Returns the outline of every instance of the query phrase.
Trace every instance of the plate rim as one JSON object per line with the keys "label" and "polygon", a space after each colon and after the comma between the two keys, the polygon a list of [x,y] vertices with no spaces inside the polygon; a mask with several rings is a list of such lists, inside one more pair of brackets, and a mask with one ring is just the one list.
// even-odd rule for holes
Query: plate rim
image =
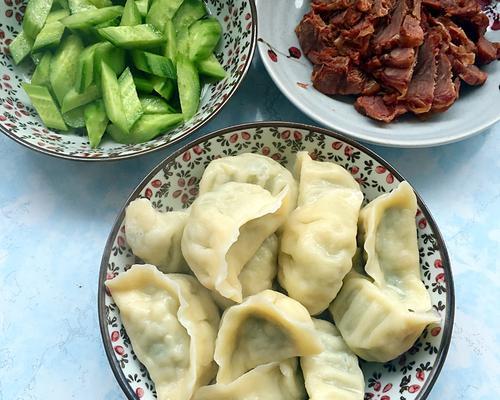
{"label": "plate rim", "polygon": [[[158,163],[140,182],[131,193],[118,213],[107,239],[101,260],[99,271],[97,301],[99,325],[102,341],[107,358],[115,378],[128,400],[138,400],[132,388],[127,382],[125,376],[113,351],[113,346],[107,328],[107,323],[105,315],[105,294],[104,283],[106,279],[109,257],[114,242],[114,238],[118,232],[124,218],[125,210],[129,203],[136,198],[155,175],[178,157],[193,147],[210,139],[236,131],[259,128],[287,128],[313,131],[342,141],[364,152],[385,167],[396,178],[400,181],[407,180],[390,163],[373,151],[351,138],[328,129],[311,125],[293,122],[279,121],[260,121],[235,125],[214,131],[206,134],[185,144]],[[429,377],[415,400],[425,400],[433,388],[445,362],[449,349],[454,325],[455,307],[455,293],[453,275],[448,251],[443,237],[436,222],[429,209],[417,191],[414,190],[419,208],[425,216],[434,234],[440,250],[443,269],[445,273],[447,289],[446,294],[446,311],[443,326],[443,337],[437,354],[435,363]]]}

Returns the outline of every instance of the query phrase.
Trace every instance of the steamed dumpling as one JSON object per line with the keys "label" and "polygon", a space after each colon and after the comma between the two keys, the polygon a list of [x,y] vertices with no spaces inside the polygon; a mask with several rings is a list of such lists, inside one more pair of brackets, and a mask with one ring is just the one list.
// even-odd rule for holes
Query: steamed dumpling
{"label": "steamed dumpling", "polygon": [[141,198],[131,202],[126,209],[125,220],[125,227],[126,239],[134,254],[146,262],[155,265],[162,271],[166,273],[173,272],[188,272],[189,270],[181,251],[181,241],[182,235],[189,213],[185,211],[176,211],[163,213],[155,209],[148,199]]}
{"label": "steamed dumpling", "polygon": [[323,348],[320,341],[317,337],[312,319],[306,309],[298,302],[278,292],[268,290],[246,298],[243,303],[228,308],[223,315],[217,339],[214,358],[219,366],[217,377],[217,383],[228,384],[257,366],[273,362],[279,362],[292,357],[318,354]]}
{"label": "steamed dumpling", "polygon": [[218,384],[202,387],[196,393],[192,400],[303,400],[305,397],[305,393],[303,381],[299,371],[297,359],[293,358],[279,363],[272,363],[258,366],[235,380],[226,384],[216,383]]}
{"label": "steamed dumpling", "polygon": [[137,357],[146,367],[155,385],[159,400],[189,400],[197,388],[207,384],[216,376],[216,366],[213,361],[214,347],[219,321],[218,311],[208,291],[191,276],[179,274],[163,274],[151,265],[135,265],[129,270],[106,282],[114,301],[119,308],[122,321]]}
{"label": "steamed dumpling", "polygon": [[368,361],[386,362],[395,358],[410,349],[427,325],[440,321],[440,317],[433,312],[414,312],[408,309],[404,303],[396,301],[394,297],[382,290],[367,277],[353,270],[346,277],[342,288],[330,307],[336,326],[350,349],[360,357]]}
{"label": "steamed dumpling", "polygon": [[300,177],[298,207],[291,214],[283,228],[279,261],[278,280],[289,296],[301,302],[313,316],[327,309],[342,286],[342,280],[352,267],[352,258],[356,250],[357,223],[363,196],[358,184],[349,172],[335,163],[313,161],[306,152],[299,152],[297,156],[296,175]]}
{"label": "steamed dumpling", "polygon": [[431,302],[429,294],[421,280],[416,222],[417,202],[414,191],[408,183],[404,181],[391,193],[380,196],[363,208],[360,214],[359,223],[360,236],[363,243],[366,260],[365,271],[373,280],[375,284],[389,295],[394,296],[395,301],[403,302],[407,308],[416,311],[428,311],[431,307]]}
{"label": "steamed dumpling", "polygon": [[[279,242],[277,237],[274,233],[266,239],[261,246],[247,264],[243,268],[238,277],[242,287],[242,294],[243,298],[256,294],[264,290],[272,288],[274,279],[277,273],[277,262]],[[223,310],[237,303],[223,297],[216,292],[212,292],[213,297],[218,306]]]}
{"label": "steamed dumpling", "polygon": [[284,167],[274,160],[268,157],[256,154],[249,153],[245,153],[235,156],[231,156],[225,157],[211,161],[205,170],[199,185],[199,190],[201,194],[211,191],[228,182],[248,183],[258,185],[270,192],[273,196],[277,196],[284,191],[286,192],[282,202],[281,213],[288,214],[295,208],[297,197],[297,184],[292,174]]}
{"label": "steamed dumpling", "polygon": [[275,195],[257,185],[245,183],[228,182],[209,192],[200,195],[191,206],[191,211],[185,227],[181,243],[182,252],[189,266],[201,283],[206,287],[217,292],[222,296],[239,303],[243,297],[241,284],[238,277],[245,264],[252,258],[267,237],[274,233],[284,221],[286,216],[281,209],[284,197],[289,193],[286,188]]}
{"label": "steamed dumpling", "polygon": [[334,325],[327,321],[317,319],[313,319],[317,334],[324,347],[323,351],[317,355],[300,357],[300,361],[304,377],[306,389],[310,400],[363,400],[365,384],[363,374],[359,366],[357,356],[351,351]]}

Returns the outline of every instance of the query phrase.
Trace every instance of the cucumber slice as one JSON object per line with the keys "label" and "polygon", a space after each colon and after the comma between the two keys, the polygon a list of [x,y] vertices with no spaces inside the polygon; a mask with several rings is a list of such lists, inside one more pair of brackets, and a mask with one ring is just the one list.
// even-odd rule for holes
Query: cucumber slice
{"label": "cucumber slice", "polygon": [[120,24],[122,26],[131,26],[140,25],[142,22],[142,17],[140,13],[134,0],[127,0],[124,9]]}
{"label": "cucumber slice", "polygon": [[127,122],[128,130],[132,127],[137,120],[142,116],[143,112],[142,108],[137,92],[132,75],[129,68],[126,68],[118,80],[123,108],[125,116]]}
{"label": "cucumber slice", "polygon": [[120,93],[120,87],[115,73],[105,62],[101,62],[101,74],[102,94],[104,103],[108,117],[118,128],[126,132],[129,130]]}
{"label": "cucumber slice", "polygon": [[144,114],[135,124],[129,133],[123,131],[115,125],[108,125],[107,131],[116,142],[124,144],[132,144],[143,143],[151,140],[182,122],[183,118],[182,114]]}
{"label": "cucumber slice", "polygon": [[9,50],[14,62],[16,65],[25,59],[26,56],[30,54],[33,44],[34,43],[32,39],[28,37],[24,31],[21,31],[16,37],[9,45]]}
{"label": "cucumber slice", "polygon": [[148,24],[141,24],[143,25],[129,26],[123,26],[103,28],[99,29],[98,31],[101,36],[112,43],[116,46],[122,48],[129,49],[149,47],[155,47],[163,44],[165,40],[162,33],[153,26]]}
{"label": "cucumber slice", "polygon": [[196,64],[199,73],[219,80],[223,79],[228,75],[224,69],[217,59],[213,53],[207,58],[203,60],[198,61]]}
{"label": "cucumber slice", "polygon": [[70,35],[64,39],[52,58],[51,64],[50,79],[51,85],[59,104],[61,104],[65,96],[70,90],[74,84],[78,66],[78,60],[83,48],[82,40],[74,35]]}
{"label": "cucumber slice", "polygon": [[49,14],[52,7],[52,0],[29,0],[28,4],[27,4],[23,19],[23,30],[28,37],[35,39],[36,37],[43,27]]}
{"label": "cucumber slice", "polygon": [[98,147],[103,136],[106,130],[109,120],[107,116],[104,104],[102,100],[98,100],[94,102],[87,105],[84,110],[84,118],[88,136],[91,147],[94,148]]}
{"label": "cucumber slice", "polygon": [[164,26],[164,35],[166,40],[166,44],[164,47],[164,55],[175,63],[176,62],[177,48],[177,42],[175,28],[173,23],[171,19],[166,19]]}
{"label": "cucumber slice", "polygon": [[51,11],[46,20],[46,25],[51,23],[54,22],[59,21],[64,18],[68,16],[69,16],[69,11],[66,9],[61,9],[57,10]]}
{"label": "cucumber slice", "polygon": [[176,72],[173,64],[171,60],[166,57],[151,53],[137,50],[133,50],[132,53],[132,57],[135,67],[139,70],[145,72],[150,73],[156,76],[174,79],[176,79]]}
{"label": "cucumber slice", "polygon": [[50,22],[45,25],[37,36],[34,43],[32,51],[35,51],[55,46],[59,44],[64,33],[65,27],[60,21]]}
{"label": "cucumber slice", "polygon": [[23,87],[44,124],[50,128],[62,130],[66,130],[68,129],[58,108],[48,89],[44,86],[35,85],[26,83],[23,83]]}
{"label": "cucumber slice", "polygon": [[194,22],[189,28],[189,56],[191,60],[197,61],[208,58],[215,49],[221,38],[222,32],[222,28],[218,20],[214,18],[208,18]]}
{"label": "cucumber slice", "polygon": [[181,5],[184,0],[154,0],[148,13],[146,17],[146,23],[152,24],[158,29],[163,31],[164,29],[165,20],[173,18],[176,12]]}
{"label": "cucumber slice", "polygon": [[31,54],[31,58],[35,66],[39,64],[43,55],[43,52],[36,52],[38,53],[33,53]]}
{"label": "cucumber slice", "polygon": [[177,32],[184,29],[188,29],[194,22],[204,17],[207,13],[205,6],[202,0],[184,0],[174,16],[173,21],[175,27]]}
{"label": "cucumber slice", "polygon": [[84,49],[81,54],[79,59],[75,81],[75,87],[77,92],[81,93],[85,91],[90,85],[94,80],[94,58],[96,50],[100,44],[95,44]]}
{"label": "cucumber slice", "polygon": [[100,24],[113,19],[121,15],[123,11],[123,6],[112,6],[108,7],[97,9],[84,10],[69,16],[61,20],[62,24],[71,29],[82,29],[89,28],[96,25]]}
{"label": "cucumber slice", "polygon": [[98,9],[88,0],[68,0],[69,9],[72,14],[78,13],[87,10],[93,10]]}
{"label": "cucumber slice", "polygon": [[143,95],[139,97],[140,101],[144,114],[172,114],[178,112],[174,108],[169,105],[165,100],[156,96]]}
{"label": "cucumber slice", "polygon": [[82,106],[92,102],[95,100],[100,98],[101,96],[100,90],[98,89],[96,85],[91,85],[82,93],[78,93],[78,91],[73,87],[66,95],[63,100],[61,108],[61,112],[65,113],[74,109]]}
{"label": "cucumber slice", "polygon": [[178,88],[181,107],[185,120],[190,119],[197,111],[199,106],[201,90],[198,72],[193,62],[183,55],[178,55],[177,70]]}
{"label": "cucumber slice", "polygon": [[134,85],[135,84],[138,91],[145,93],[152,93],[154,90],[154,83],[150,80],[149,79],[137,76],[133,76],[134,81]]}
{"label": "cucumber slice", "polygon": [[63,118],[67,125],[73,128],[84,128],[85,126],[84,111],[84,107],[80,107],[63,114]]}
{"label": "cucumber slice", "polygon": [[58,4],[61,8],[65,10],[69,10],[69,7],[68,0],[55,0],[55,4]]}
{"label": "cucumber slice", "polygon": [[33,74],[31,81],[31,85],[37,85],[44,86],[50,88],[50,68],[52,56],[51,52],[46,52],[42,57]]}
{"label": "cucumber slice", "polygon": [[170,79],[166,78],[167,79],[157,77],[153,77],[152,79],[154,91],[160,95],[162,97],[167,100],[171,99],[174,93],[175,87],[174,83],[175,82]]}
{"label": "cucumber slice", "polygon": [[95,7],[99,8],[103,8],[113,6],[113,4],[111,0],[89,0]]}
{"label": "cucumber slice", "polygon": [[123,49],[118,48],[114,46],[110,43],[106,42],[107,43],[99,43],[95,51],[94,60],[94,79],[97,84],[100,85],[101,79],[101,67],[103,61],[117,74],[121,74],[125,67],[125,53]]}
{"label": "cucumber slice", "polygon": [[149,8],[149,0],[136,0],[136,5],[140,13],[143,18],[147,16]]}
{"label": "cucumber slice", "polygon": [[[112,19],[111,19],[102,23],[95,25],[94,29],[98,29],[102,28],[120,26],[121,16],[119,16]],[[95,37],[95,40],[99,41],[102,39],[101,38],[96,31],[92,32]]]}

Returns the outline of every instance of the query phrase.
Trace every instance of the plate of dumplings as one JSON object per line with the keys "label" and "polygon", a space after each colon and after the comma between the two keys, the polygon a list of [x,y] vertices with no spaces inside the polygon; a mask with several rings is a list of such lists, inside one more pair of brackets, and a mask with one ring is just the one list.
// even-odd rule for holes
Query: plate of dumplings
{"label": "plate of dumplings", "polygon": [[101,264],[98,299],[100,327],[106,353],[115,377],[128,399],[189,400],[266,400],[341,399],[422,400],[428,396],[445,361],[453,327],[454,305],[453,277],[444,241],[428,209],[407,181],[383,159],[356,142],[327,130],[300,124],[281,122],[260,122],[223,129],[194,141],[161,162],[143,181],[124,204],[108,239]]}

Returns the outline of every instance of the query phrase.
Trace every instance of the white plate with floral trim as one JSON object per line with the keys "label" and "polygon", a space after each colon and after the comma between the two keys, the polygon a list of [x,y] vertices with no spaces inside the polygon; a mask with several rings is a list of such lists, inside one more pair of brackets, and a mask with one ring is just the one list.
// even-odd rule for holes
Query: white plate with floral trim
{"label": "white plate with floral trim", "polygon": [[[327,130],[299,124],[280,122],[261,122],[224,129],[195,140],[160,163],[133,192],[120,212],[108,239],[101,264],[98,292],[98,308],[101,332],[108,359],[115,376],[128,399],[155,399],[154,386],[144,366],[137,360],[120,319],[119,312],[103,282],[127,270],[136,260],[125,240],[124,227],[124,208],[131,201],[140,197],[149,198],[157,209],[163,211],[187,208],[197,195],[199,181],[206,166],[213,158],[250,152],[269,156],[288,167],[292,166],[297,151],[307,150],[314,159],[334,161],[348,169],[359,183],[368,201],[393,189],[404,179],[392,166],[371,151],[351,140]],[[441,316],[441,322],[428,327],[412,348],[405,354],[386,364],[368,363],[361,364],[366,380],[365,399],[394,400],[422,400],[427,397],[443,365],[451,338],[454,313],[454,295],[452,274],[445,244],[436,224],[422,200],[418,196],[417,224],[422,278],[430,294],[433,307]]]}
{"label": "white plate with floral trim", "polygon": [[20,85],[30,79],[33,69],[32,62],[25,62],[18,66],[14,65],[7,47],[20,30],[25,6],[25,1],[5,0],[0,7],[1,11],[0,16],[0,131],[20,143],[34,150],[57,157],[76,160],[95,161],[125,159],[165,148],[179,141],[205,124],[217,114],[237,90],[249,68],[254,54],[256,43],[256,12],[254,0],[205,0],[209,13],[218,19],[223,28],[223,36],[217,51],[217,55],[228,74],[226,78],[220,82],[204,86],[199,110],[192,119],[169,132],[143,144],[129,145],[120,144],[105,139],[99,148],[92,149],[84,132],[75,131],[67,133],[61,133],[49,130],[43,125],[35,110],[31,106],[28,97]]}
{"label": "white plate with floral trim", "polygon": [[[490,75],[483,86],[461,90],[460,97],[448,111],[420,120],[414,116],[407,115],[389,124],[378,122],[360,114],[353,107],[354,97],[345,96],[329,97],[314,89],[311,81],[312,65],[302,53],[294,30],[302,18],[310,9],[310,0],[291,1],[287,0],[259,0],[257,4],[259,29],[258,36],[258,46],[261,58],[269,74],[283,94],[304,113],[322,125],[360,140],[380,145],[400,147],[423,147],[439,145],[462,140],[484,131],[500,120],[500,62],[494,62],[481,68]],[[486,36],[491,40],[500,42],[500,1],[491,0],[491,4],[485,8],[491,20],[492,27]]]}

